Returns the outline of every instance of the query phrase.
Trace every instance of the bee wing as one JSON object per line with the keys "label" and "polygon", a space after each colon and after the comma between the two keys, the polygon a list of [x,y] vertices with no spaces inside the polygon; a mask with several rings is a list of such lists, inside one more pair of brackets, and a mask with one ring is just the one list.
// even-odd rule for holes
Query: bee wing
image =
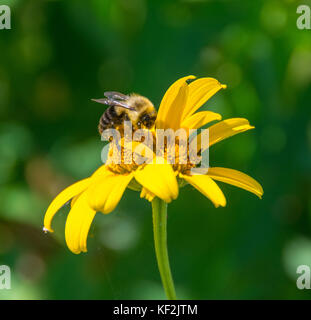
{"label": "bee wing", "polygon": [[118,92],[112,91],[107,91],[109,92],[104,92],[104,96],[110,99],[116,100],[115,99],[124,101],[128,99],[130,97],[128,96]]}
{"label": "bee wing", "polygon": [[106,105],[113,106],[118,106],[127,109],[131,110],[135,110],[135,109],[122,102],[113,99],[107,98],[103,98],[101,99],[91,99],[92,101]]}
{"label": "bee wing", "polygon": [[103,99],[91,99],[92,101],[102,104],[107,105],[111,105],[111,100],[110,100],[106,98],[101,98]]}

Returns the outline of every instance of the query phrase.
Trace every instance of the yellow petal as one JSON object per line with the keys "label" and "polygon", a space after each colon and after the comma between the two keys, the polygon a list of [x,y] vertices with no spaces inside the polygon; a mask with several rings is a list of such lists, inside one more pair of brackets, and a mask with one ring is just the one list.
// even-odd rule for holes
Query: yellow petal
{"label": "yellow petal", "polygon": [[251,192],[258,196],[260,198],[262,197],[263,193],[263,189],[261,185],[254,179],[247,175],[239,171],[227,168],[215,167],[208,169],[208,176],[216,180],[230,184],[246,190]]}
{"label": "yellow petal", "polygon": [[110,173],[112,174],[107,175],[102,179],[97,181],[90,186],[86,192],[89,204],[93,209],[97,211],[101,211],[102,213],[107,214],[114,210],[121,198],[126,188],[132,179],[134,174],[132,173],[125,175]]}
{"label": "yellow petal", "polygon": [[81,194],[80,192],[79,194],[72,198],[71,202],[70,203],[71,208],[72,208],[77,200]]}
{"label": "yellow petal", "polygon": [[[255,127],[250,125],[248,120],[243,118],[230,118],[232,119],[227,119],[215,124],[208,128],[209,132],[209,146],[211,146],[229,137],[233,136],[237,134],[254,128]],[[197,141],[198,149],[199,151],[201,147],[201,134],[200,133],[197,137]]]}
{"label": "yellow petal", "polygon": [[187,104],[182,115],[182,120],[183,120],[192,115],[196,111],[209,99],[222,88],[226,88],[226,86],[221,84],[219,81],[213,78],[202,78],[189,83],[189,94]]}
{"label": "yellow petal", "polygon": [[51,222],[54,216],[59,209],[71,199],[85,190],[90,184],[92,180],[91,178],[87,178],[77,182],[68,187],[55,197],[53,201],[51,203],[46,212],[44,219],[44,228],[52,233],[53,231],[51,227]]}
{"label": "yellow petal", "polygon": [[187,102],[188,94],[188,84],[185,82],[181,87],[174,101],[173,101],[167,114],[166,117],[164,128],[170,128],[174,130],[178,130],[181,126],[181,119],[182,113]]}
{"label": "yellow petal", "polygon": [[185,175],[180,175],[180,177],[184,179],[188,182],[204,195],[212,201],[215,206],[215,207],[222,206],[224,207],[226,204],[226,199],[223,193],[216,183],[208,176],[206,175],[191,175],[193,176]]}
{"label": "yellow petal", "polygon": [[147,164],[141,169],[135,170],[135,179],[144,187],[156,196],[168,203],[177,198],[178,196],[178,186],[176,178],[173,170],[171,164]]}
{"label": "yellow petal", "polygon": [[[193,76],[188,76],[180,79],[173,83],[170,87],[166,92],[161,102],[158,112],[156,122],[156,128],[161,129],[171,128],[172,129],[179,129],[177,124],[180,124],[180,118],[183,113],[183,110],[186,105],[187,98],[188,92],[188,85],[185,80],[196,78]],[[177,116],[177,119],[173,118]]]}
{"label": "yellow petal", "polygon": [[249,130],[254,128],[255,127],[250,125],[248,120],[243,118],[230,118],[232,119],[227,119],[215,124],[209,128],[209,144],[210,146],[224,139],[245,131]]}
{"label": "yellow petal", "polygon": [[87,238],[90,227],[96,213],[87,203],[86,192],[84,192],[76,201],[69,213],[66,221],[65,234],[66,242],[68,247],[73,253],[78,254],[82,251],[83,252],[87,252]]}
{"label": "yellow petal", "polygon": [[144,198],[150,202],[152,202],[153,198],[154,200],[155,195],[147,189],[144,186],[141,191],[140,196],[142,198]]}
{"label": "yellow petal", "polygon": [[48,231],[53,232],[51,225],[52,220],[57,211],[65,204],[72,199],[71,208],[80,194],[92,183],[94,178],[97,179],[102,177],[109,172],[106,166],[103,165],[94,172],[90,178],[87,178],[77,182],[72,185],[68,187],[59,194],[54,198],[47,210],[44,219],[44,229]]}
{"label": "yellow petal", "polygon": [[201,127],[212,121],[217,120],[221,120],[222,118],[222,116],[220,114],[209,111],[205,111],[201,112],[198,112],[191,116],[186,118],[182,123],[182,128],[185,128],[196,129]]}
{"label": "yellow petal", "polygon": [[108,171],[108,173],[111,171],[109,171],[107,166],[105,164],[101,166],[92,174],[91,178],[99,178],[104,176],[102,175],[105,175]]}

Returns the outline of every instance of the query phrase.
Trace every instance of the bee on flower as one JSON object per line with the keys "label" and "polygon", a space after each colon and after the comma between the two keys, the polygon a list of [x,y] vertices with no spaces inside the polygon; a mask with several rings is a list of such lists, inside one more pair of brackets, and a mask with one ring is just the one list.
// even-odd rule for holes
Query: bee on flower
{"label": "bee on flower", "polygon": [[[201,106],[220,90],[227,87],[213,78],[203,78],[197,79],[193,76],[188,76],[180,79],[171,85],[164,95],[157,113],[149,99],[136,95],[125,96],[115,92],[108,92],[108,98],[95,100],[109,106],[109,112],[105,112],[100,121],[99,129],[101,134],[106,127],[119,129],[124,121],[134,122],[135,129],[147,130],[149,139],[143,138],[143,147],[141,141],[133,141],[127,142],[124,132],[120,135],[119,144],[119,152],[113,152],[114,142],[110,141],[109,159],[89,177],[73,184],[60,193],[52,202],[47,210],[44,220],[44,229],[52,232],[51,221],[58,210],[67,202],[71,200],[71,208],[66,221],[65,233],[66,243],[71,251],[76,254],[87,251],[87,238],[90,226],[97,212],[108,214],[115,209],[127,188],[135,190],[140,192],[140,197],[152,202],[155,239],[155,245],[162,282],[168,297],[172,299],[176,297],[168,263],[166,244],[166,205],[178,197],[179,189],[187,184],[191,185],[204,195],[217,207],[226,205],[226,198],[216,181],[224,182],[251,192],[261,198],[263,194],[263,190],[260,184],[248,175],[234,169],[218,167],[210,167],[206,170],[198,169],[198,161],[190,160],[195,156],[202,160],[202,154],[215,144],[227,138],[254,128],[246,118],[232,118],[223,120],[220,114],[210,111],[197,111]],[[201,133],[195,138],[195,152],[189,152],[189,146],[192,141],[191,132],[208,124],[213,121],[219,121],[208,128],[208,144]],[[184,133],[183,139],[174,135],[173,144],[159,136],[158,132],[170,130],[175,132],[182,129]],[[150,161],[139,162],[125,160],[136,157],[139,149],[144,148],[144,154],[148,153]],[[118,115],[122,118],[122,122],[114,120]],[[158,144],[162,145],[162,153],[158,152]],[[113,161],[116,155],[120,156],[119,161]],[[164,240],[165,246],[161,245],[160,239]],[[148,139],[152,144],[145,143]]]}

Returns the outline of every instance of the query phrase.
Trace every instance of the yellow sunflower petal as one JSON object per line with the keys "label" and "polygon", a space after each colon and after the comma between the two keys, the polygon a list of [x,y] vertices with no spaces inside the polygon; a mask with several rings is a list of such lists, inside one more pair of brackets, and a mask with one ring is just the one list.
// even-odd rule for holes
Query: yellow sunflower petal
{"label": "yellow sunflower petal", "polygon": [[243,118],[230,118],[232,119],[227,119],[215,124],[209,128],[209,144],[210,146],[224,139],[245,131],[249,130],[254,128],[255,127],[250,125],[248,120]]}
{"label": "yellow sunflower petal", "polygon": [[96,179],[104,177],[104,176],[108,171],[106,166],[102,165],[93,173],[91,177],[79,181],[68,187],[58,194],[51,203],[47,210],[45,214],[44,221],[44,229],[48,231],[53,232],[51,225],[52,220],[57,211],[65,204],[72,199],[71,204],[71,208],[74,204],[74,203],[81,193],[92,183],[94,178]]}
{"label": "yellow sunflower petal", "polygon": [[68,247],[73,253],[78,254],[82,251],[83,252],[87,252],[87,238],[90,227],[96,213],[87,203],[86,192],[84,192],[76,201],[69,213],[66,222],[65,232],[65,236],[66,242]]}
{"label": "yellow sunflower petal", "polygon": [[[158,112],[156,122],[156,128],[160,129],[173,128],[171,129],[178,129],[178,126],[175,128],[176,124],[180,122],[180,118],[183,113],[183,110],[186,105],[187,98],[188,92],[188,85],[185,80],[196,78],[193,76],[188,76],[180,79],[173,83],[170,87],[166,92],[161,102]],[[175,116],[178,119],[174,119]],[[174,115],[173,117],[170,115]]]}
{"label": "yellow sunflower petal", "polygon": [[246,190],[253,193],[259,197],[260,198],[262,197],[263,193],[263,189],[262,187],[256,180],[249,176],[239,171],[233,169],[217,167],[213,167],[208,169],[208,176],[216,180],[227,183]]}
{"label": "yellow sunflower petal", "polygon": [[72,198],[70,203],[70,207],[72,208],[77,200],[81,194],[80,192],[79,194]]}
{"label": "yellow sunflower petal", "polygon": [[186,118],[182,123],[182,128],[185,128],[196,129],[201,127],[212,121],[217,120],[221,120],[222,118],[222,116],[220,114],[209,111],[205,111],[201,112],[198,112],[191,116]]}
{"label": "yellow sunflower petal", "polygon": [[[166,127],[166,128],[170,128],[174,130],[178,130],[181,126],[181,118],[183,110],[186,105],[188,97],[188,84],[185,82],[181,87],[175,99],[171,105],[170,111],[168,111],[167,118]],[[168,116],[170,114],[174,116],[168,117]]]}
{"label": "yellow sunflower petal", "polygon": [[77,182],[68,187],[55,197],[54,199],[51,203],[46,212],[44,219],[44,226],[45,230],[52,232],[51,223],[52,220],[57,211],[65,204],[74,197],[84,191],[90,184],[92,180],[91,178],[87,178]]}
{"label": "yellow sunflower petal", "polygon": [[178,186],[175,174],[170,164],[147,164],[141,169],[136,170],[135,175],[135,179],[144,187],[156,196],[168,203],[177,198],[178,196]]}
{"label": "yellow sunflower petal", "polygon": [[[243,118],[230,118],[232,119],[227,119],[215,124],[208,128],[209,132],[209,147],[227,138],[235,135],[242,132],[255,128],[255,127],[250,125],[248,120]],[[201,146],[201,134],[198,134],[197,139],[198,150],[200,150]]]}
{"label": "yellow sunflower petal", "polygon": [[132,179],[134,174],[132,173],[125,175],[110,173],[112,174],[107,175],[102,179],[97,181],[89,187],[87,191],[86,191],[89,204],[94,210],[107,214],[114,210],[121,198],[126,188]]}
{"label": "yellow sunflower petal", "polygon": [[150,202],[152,202],[153,198],[154,200],[155,195],[147,189],[144,186],[141,191],[140,196],[142,198],[144,198]]}
{"label": "yellow sunflower petal", "polygon": [[105,164],[103,165],[102,165],[93,173],[91,177],[94,178],[101,177],[104,173],[105,175],[108,170],[107,166]]}
{"label": "yellow sunflower petal", "polygon": [[226,85],[222,85],[219,81],[213,78],[202,78],[189,83],[189,94],[186,106],[182,115],[182,120],[183,120],[192,115],[196,111],[209,99],[222,88],[226,88]]}
{"label": "yellow sunflower petal", "polygon": [[215,206],[215,207],[222,206],[224,207],[226,204],[226,199],[223,193],[216,183],[208,176],[206,175],[191,175],[193,176],[185,175],[181,175],[180,173],[180,177],[184,179],[193,186],[204,195],[212,201]]}

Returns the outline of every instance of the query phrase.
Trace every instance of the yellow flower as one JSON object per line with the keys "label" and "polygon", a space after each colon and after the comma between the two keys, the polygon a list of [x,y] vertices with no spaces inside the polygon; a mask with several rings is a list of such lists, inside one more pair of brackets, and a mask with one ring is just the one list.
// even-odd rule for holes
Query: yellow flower
{"label": "yellow flower", "polygon": [[[232,169],[216,167],[209,168],[207,174],[191,175],[191,169],[195,166],[188,161],[184,163],[144,164],[141,165],[120,163],[120,164],[107,163],[101,166],[93,175],[70,186],[60,193],[52,202],[47,210],[44,220],[44,230],[52,232],[51,221],[56,212],[66,203],[71,200],[71,208],[66,222],[65,237],[69,249],[76,254],[87,251],[86,243],[89,228],[97,211],[107,214],[114,210],[127,187],[141,191],[141,197],[145,198],[150,201],[157,197],[168,203],[178,197],[179,186],[189,183],[211,200],[216,207],[226,205],[226,199],[223,193],[214,180],[227,183],[247,190],[261,197],[263,193],[261,185],[248,175]],[[211,122],[223,118],[219,114],[209,111],[196,112],[206,101],[221,89],[226,87],[213,78],[203,78],[196,80],[192,75],[177,80],[166,92],[160,105],[155,125],[155,129],[197,129]],[[233,118],[218,122],[209,127],[209,147],[226,138],[253,128],[245,118]],[[176,143],[176,154],[180,153],[179,147]],[[152,134],[156,140],[155,130]]]}

